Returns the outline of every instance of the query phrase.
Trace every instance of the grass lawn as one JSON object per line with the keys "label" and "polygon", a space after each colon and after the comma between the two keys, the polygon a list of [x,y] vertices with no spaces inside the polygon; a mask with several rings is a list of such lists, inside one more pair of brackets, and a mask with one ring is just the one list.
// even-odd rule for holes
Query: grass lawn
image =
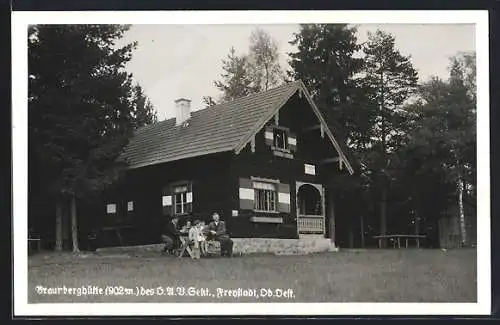
{"label": "grass lawn", "polygon": [[[196,261],[185,258],[166,257],[154,252],[134,256],[126,255],[101,256],[93,254],[75,256],[70,254],[58,255],[52,253],[30,256],[28,262],[28,303],[60,302],[275,302],[476,302],[477,290],[476,251],[471,249],[447,250],[389,250],[344,251],[298,256],[251,255],[231,258],[207,258]],[[63,287],[72,288],[93,286],[97,288],[116,287],[119,295],[91,295],[47,294],[49,288]],[[251,290],[260,297],[244,297],[218,296],[239,288]],[[273,292],[273,298],[262,297],[263,292]],[[45,287],[45,294],[36,293],[40,286]],[[289,297],[275,297],[286,292]]]}

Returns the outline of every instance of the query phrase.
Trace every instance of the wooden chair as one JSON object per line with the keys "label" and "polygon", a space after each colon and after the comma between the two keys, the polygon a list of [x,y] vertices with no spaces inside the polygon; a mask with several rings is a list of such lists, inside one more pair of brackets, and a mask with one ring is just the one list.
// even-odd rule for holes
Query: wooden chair
{"label": "wooden chair", "polygon": [[36,246],[36,251],[37,253],[41,251],[41,239],[39,235],[35,234],[30,230],[28,234],[28,253],[30,256],[33,252],[33,249],[32,244],[35,244]]}

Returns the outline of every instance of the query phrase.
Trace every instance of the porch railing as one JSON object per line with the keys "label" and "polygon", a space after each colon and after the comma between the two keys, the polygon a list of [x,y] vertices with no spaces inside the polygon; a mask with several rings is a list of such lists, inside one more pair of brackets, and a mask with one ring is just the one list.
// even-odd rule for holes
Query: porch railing
{"label": "porch railing", "polygon": [[324,216],[312,215],[299,215],[298,220],[298,230],[299,234],[324,234],[325,230],[325,220]]}

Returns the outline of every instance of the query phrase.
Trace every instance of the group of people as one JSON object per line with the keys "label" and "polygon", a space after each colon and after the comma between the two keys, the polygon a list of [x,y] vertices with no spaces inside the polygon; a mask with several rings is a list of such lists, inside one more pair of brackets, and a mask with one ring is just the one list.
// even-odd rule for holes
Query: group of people
{"label": "group of people", "polygon": [[212,240],[219,241],[221,248],[221,255],[232,257],[233,241],[231,240],[226,228],[225,222],[220,220],[220,216],[217,212],[212,215],[212,221],[206,226],[204,221],[197,220],[192,223],[188,220],[184,226],[179,229],[179,218],[175,217],[168,223],[164,233],[161,237],[165,245],[163,251],[164,253],[173,251],[180,248],[182,244],[180,238],[182,236],[187,236],[188,243],[192,249],[194,259],[199,259],[201,255],[206,256],[207,254],[207,242]]}

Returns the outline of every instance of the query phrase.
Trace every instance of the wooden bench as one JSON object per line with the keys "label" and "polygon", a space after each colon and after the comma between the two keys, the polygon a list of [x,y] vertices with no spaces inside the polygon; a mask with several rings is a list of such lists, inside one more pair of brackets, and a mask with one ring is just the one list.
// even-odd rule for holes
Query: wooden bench
{"label": "wooden bench", "polygon": [[206,242],[207,254],[209,256],[220,256],[221,254],[221,246],[219,241],[211,240],[210,240]]}
{"label": "wooden bench", "polygon": [[28,237],[28,254],[30,255],[33,251],[33,244],[36,244],[36,252],[40,252],[41,250],[41,238],[37,235],[30,234]]}

